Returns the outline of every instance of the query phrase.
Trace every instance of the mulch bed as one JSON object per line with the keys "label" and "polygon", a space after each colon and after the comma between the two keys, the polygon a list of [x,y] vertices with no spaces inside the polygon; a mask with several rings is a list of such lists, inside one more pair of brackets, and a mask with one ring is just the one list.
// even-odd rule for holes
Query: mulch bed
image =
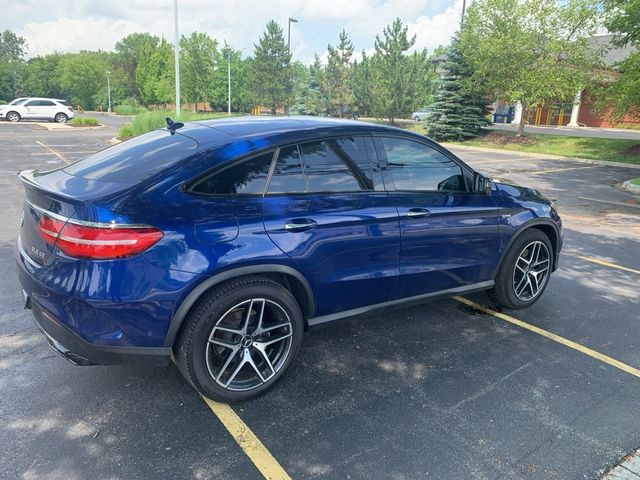
{"label": "mulch bed", "polygon": [[636,144],[630,146],[626,148],[621,151],[621,154],[628,156],[640,156],[640,144]]}
{"label": "mulch bed", "polygon": [[484,140],[489,141],[495,144],[504,145],[524,145],[531,144],[535,143],[533,139],[525,135],[518,137],[519,136],[506,135],[494,133],[488,133],[480,137]]}

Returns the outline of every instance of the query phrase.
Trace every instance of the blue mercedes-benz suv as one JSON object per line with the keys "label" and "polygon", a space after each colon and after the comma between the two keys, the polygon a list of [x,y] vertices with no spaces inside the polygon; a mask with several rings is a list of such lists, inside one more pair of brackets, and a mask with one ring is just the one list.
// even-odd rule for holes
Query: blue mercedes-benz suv
{"label": "blue mercedes-benz suv", "polygon": [[292,363],[306,329],[331,321],[437,297],[487,290],[495,302],[509,309],[532,305],[541,295],[557,265],[562,242],[562,225],[553,203],[534,190],[489,181],[435,142],[404,130],[353,121],[288,117],[284,118],[238,118],[182,124],[168,121],[168,127],[135,138],[58,169],[44,172],[26,171],[20,174],[26,196],[15,253],[26,306],[33,311],[37,325],[54,349],[76,364],[106,364],[174,357],[183,375],[204,395],[225,402],[242,401],[269,389]]}

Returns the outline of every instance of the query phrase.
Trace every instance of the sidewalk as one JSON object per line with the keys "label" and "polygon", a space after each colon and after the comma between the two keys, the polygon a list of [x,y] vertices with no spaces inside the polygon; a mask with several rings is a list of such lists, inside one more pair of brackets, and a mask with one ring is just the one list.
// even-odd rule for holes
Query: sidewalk
{"label": "sidewalk", "polygon": [[[537,126],[525,125],[525,133],[543,134],[564,136],[587,137],[603,138],[612,139],[627,139],[640,141],[640,130],[609,128],[583,127],[571,127]],[[493,130],[511,131],[514,132],[517,130],[517,125],[505,124],[494,124],[487,128]]]}

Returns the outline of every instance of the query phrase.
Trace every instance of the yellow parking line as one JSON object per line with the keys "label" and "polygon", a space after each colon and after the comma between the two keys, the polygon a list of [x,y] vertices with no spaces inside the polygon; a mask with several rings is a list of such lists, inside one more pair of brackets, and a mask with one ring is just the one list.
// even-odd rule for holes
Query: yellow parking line
{"label": "yellow parking line", "polygon": [[460,296],[455,296],[454,299],[464,304],[482,312],[518,326],[552,340],[619,369],[637,377],[640,378],[640,370],[601,353],[567,339],[558,335],[505,314],[493,310]]}
{"label": "yellow parking line", "polygon": [[539,174],[559,172],[575,170],[590,169],[597,168],[601,168],[604,166],[602,165],[594,165],[596,166],[576,167],[560,168],[540,170],[536,171],[530,171],[524,172],[522,173],[535,174]]}
{"label": "yellow parking line", "polygon": [[54,149],[39,141],[36,141],[37,145],[38,144],[53,154],[59,159],[65,163],[68,164],[70,163],[61,153]]}
{"label": "yellow parking line", "polygon": [[608,267],[625,271],[637,274],[640,274],[640,270],[620,265],[597,258],[584,256],[571,253],[567,252],[566,254],[582,260],[597,264]]}
{"label": "yellow parking line", "polygon": [[255,435],[251,430],[233,410],[229,405],[218,403],[211,400],[203,396],[204,401],[223,424],[241,448],[262,474],[266,480],[291,480],[291,478],[258,438]]}

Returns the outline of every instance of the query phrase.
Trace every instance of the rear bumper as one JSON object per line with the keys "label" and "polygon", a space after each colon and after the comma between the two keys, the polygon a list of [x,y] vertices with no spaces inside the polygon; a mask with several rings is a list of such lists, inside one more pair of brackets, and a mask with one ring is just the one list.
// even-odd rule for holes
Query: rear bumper
{"label": "rear bumper", "polygon": [[51,314],[34,302],[30,302],[36,325],[54,350],[72,363],[78,365],[90,365],[125,364],[129,363],[162,364],[168,363],[171,353],[171,348],[165,347],[132,347],[102,346],[89,343],[63,324],[54,318]]}

